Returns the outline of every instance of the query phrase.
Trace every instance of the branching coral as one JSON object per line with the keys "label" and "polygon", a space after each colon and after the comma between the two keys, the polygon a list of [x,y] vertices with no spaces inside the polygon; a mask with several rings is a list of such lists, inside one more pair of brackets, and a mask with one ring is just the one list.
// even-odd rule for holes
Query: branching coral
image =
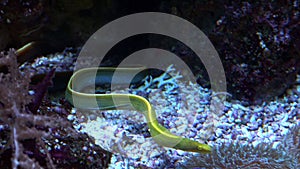
{"label": "branching coral", "polygon": [[67,108],[62,106],[55,106],[42,100],[49,85],[54,72],[50,72],[41,83],[35,86],[35,90],[29,94],[29,87],[30,77],[28,73],[19,71],[16,59],[15,51],[11,50],[9,52],[0,54],[0,136],[0,169],[11,168],[28,168],[32,169],[37,168],[98,168],[103,168],[107,165],[110,155],[102,150],[100,147],[94,145],[92,139],[85,135],[77,133],[69,121],[67,121]]}
{"label": "branching coral", "polygon": [[[146,90],[154,86],[160,88],[164,87],[167,92],[168,93],[169,93],[173,91],[177,88],[178,88],[178,84],[176,82],[177,79],[182,78],[182,74],[181,76],[178,71],[175,75],[175,69],[172,64],[171,66],[168,66],[165,72],[158,77],[154,78],[151,75],[146,77],[146,79],[144,79],[144,85],[139,87],[138,89],[141,90]],[[171,73],[174,76],[170,76]]]}
{"label": "branching coral", "polygon": [[[36,140],[38,144],[43,145],[42,136],[44,137],[48,135],[46,131],[36,129],[36,126],[47,126],[53,123],[51,118],[46,116],[38,115],[34,116],[28,112],[26,105],[30,103],[31,99],[28,93],[25,92],[29,90],[29,83],[30,81],[29,74],[26,73],[22,74],[18,71],[18,67],[16,61],[16,56],[13,50],[10,50],[6,56],[2,52],[0,58],[1,56],[0,64],[7,66],[7,72],[0,74],[0,89],[1,119],[1,123],[5,124],[9,129],[10,133],[10,137],[9,141],[2,151],[11,147],[13,147],[12,169],[13,167],[15,169],[20,167],[25,168],[42,168],[40,164],[33,159],[29,157],[29,155],[23,152],[24,150],[23,144],[20,142],[23,140],[33,139],[40,138]],[[44,149],[47,160],[50,168],[55,168],[53,162],[47,149]]]}

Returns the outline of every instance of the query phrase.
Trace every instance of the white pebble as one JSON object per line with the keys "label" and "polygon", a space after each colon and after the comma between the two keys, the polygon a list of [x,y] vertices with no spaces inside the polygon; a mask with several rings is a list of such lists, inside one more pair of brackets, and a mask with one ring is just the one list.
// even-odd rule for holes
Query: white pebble
{"label": "white pebble", "polygon": [[134,139],[137,143],[143,144],[141,143],[145,143],[145,138],[143,137],[139,137]]}
{"label": "white pebble", "polygon": [[235,121],[234,119],[235,123],[241,123],[241,119],[235,119]]}
{"label": "white pebble", "polygon": [[276,141],[274,142],[273,143],[272,148],[275,149],[279,146],[278,145],[282,144],[281,143],[277,141]]}
{"label": "white pebble", "polygon": [[182,120],[179,120],[175,121],[175,124],[178,126],[182,125]]}
{"label": "white pebble", "polygon": [[284,136],[289,132],[289,130],[283,127],[281,127],[281,135]]}
{"label": "white pebble", "polygon": [[73,121],[75,116],[73,115],[68,115],[67,118],[69,121]]}
{"label": "white pebble", "polygon": [[32,90],[29,90],[28,94],[30,95],[34,95],[36,93]]}
{"label": "white pebble", "polygon": [[240,109],[244,111],[250,111],[250,109],[239,104],[234,104],[231,106],[235,109],[239,110]]}
{"label": "white pebble", "polygon": [[261,143],[261,141],[257,140],[256,140],[252,142],[252,145],[255,147]]}
{"label": "white pebble", "polygon": [[155,150],[151,152],[150,157],[151,158],[158,157],[160,154],[161,153],[156,150]]}
{"label": "white pebble", "polygon": [[253,112],[257,113],[263,111],[263,107],[255,107],[253,111]]}
{"label": "white pebble", "polygon": [[281,122],[286,122],[288,120],[288,116],[290,116],[286,113],[287,114],[284,114],[282,119]]}
{"label": "white pebble", "polygon": [[88,149],[85,145],[82,149],[82,150],[87,151]]}
{"label": "white pebble", "polygon": [[253,123],[256,121],[256,118],[254,114],[252,117],[251,115],[250,122]]}
{"label": "white pebble", "polygon": [[270,135],[269,138],[270,141],[273,142],[276,140],[276,136],[274,135]]}
{"label": "white pebble", "polygon": [[223,134],[222,129],[218,128],[217,128],[215,132],[215,133],[217,137],[221,137]]}
{"label": "white pebble", "polygon": [[242,128],[242,132],[245,136],[246,137],[249,139],[252,139],[252,136],[250,132],[244,127]]}
{"label": "white pebble", "polygon": [[228,114],[229,117],[231,117],[233,113],[232,110],[228,110],[227,114]]}
{"label": "white pebble", "polygon": [[279,124],[281,124],[281,126],[285,127],[289,127],[291,123],[287,122],[283,122]]}
{"label": "white pebble", "polygon": [[263,131],[262,128],[259,128],[257,131],[257,136],[261,137],[262,139],[263,135]]}
{"label": "white pebble", "polygon": [[177,128],[177,133],[181,134],[186,132],[187,126],[188,125],[182,125]]}
{"label": "white pebble", "polygon": [[300,94],[300,85],[298,85],[297,88],[297,92],[299,92]]}
{"label": "white pebble", "polygon": [[232,117],[230,117],[229,119],[228,117],[228,122],[231,123],[235,121],[236,120]]}

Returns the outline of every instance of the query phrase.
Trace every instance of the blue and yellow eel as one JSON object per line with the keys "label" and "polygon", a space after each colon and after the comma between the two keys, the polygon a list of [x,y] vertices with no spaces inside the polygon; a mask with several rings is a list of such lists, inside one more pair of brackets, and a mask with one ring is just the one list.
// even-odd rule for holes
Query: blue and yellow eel
{"label": "blue and yellow eel", "polygon": [[[146,98],[133,94],[106,94],[86,93],[81,91],[88,86],[94,85],[98,85],[109,84],[112,80],[112,76],[121,76],[119,77],[114,77],[114,83],[122,84],[126,80],[128,81],[127,75],[132,77],[131,73],[137,71],[133,69],[140,69],[138,68],[133,68],[129,67],[125,68],[105,67],[98,67],[96,68],[84,68],[74,72],[68,83],[66,91],[66,100],[70,102],[74,106],[77,108],[86,109],[113,110],[118,109],[136,110],[144,115],[146,119],[150,134],[156,143],[162,146],[181,150],[189,152],[208,153],[212,151],[210,146],[187,138],[181,137],[171,133],[171,132],[160,124],[157,120],[155,111],[153,107]],[[95,99],[97,103],[97,107],[89,102],[95,101]],[[114,74],[117,68],[120,73]],[[96,71],[96,76],[92,73]],[[137,78],[133,79],[141,80],[142,79]],[[136,83],[133,80],[132,83]],[[76,102],[74,105],[74,101]]]}

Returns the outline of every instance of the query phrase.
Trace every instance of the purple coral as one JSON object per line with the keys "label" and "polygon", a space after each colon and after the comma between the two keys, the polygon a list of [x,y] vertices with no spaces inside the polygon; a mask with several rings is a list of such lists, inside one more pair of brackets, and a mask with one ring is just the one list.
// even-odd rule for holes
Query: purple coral
{"label": "purple coral", "polygon": [[[19,71],[15,51],[11,50],[6,53],[2,52],[0,54],[0,136],[1,146],[0,157],[0,168],[38,168],[103,168],[107,166],[110,155],[98,146],[93,145],[93,140],[86,135],[77,133],[70,122],[67,119],[66,108],[62,106],[58,107],[53,105],[42,100],[47,88],[54,71],[49,73],[47,77],[41,85],[37,85],[36,93],[39,93],[33,101],[29,93],[29,89],[30,77],[28,73]],[[34,108],[29,108],[31,104]],[[54,113],[58,111],[63,113]]]}

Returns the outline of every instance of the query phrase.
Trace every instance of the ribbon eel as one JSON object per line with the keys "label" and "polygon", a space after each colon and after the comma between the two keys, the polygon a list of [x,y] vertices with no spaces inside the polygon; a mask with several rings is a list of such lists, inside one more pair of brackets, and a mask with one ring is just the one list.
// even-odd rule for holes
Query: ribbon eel
{"label": "ribbon eel", "polygon": [[[190,152],[207,153],[211,153],[211,148],[209,145],[205,144],[186,138],[181,137],[171,133],[170,131],[158,123],[155,111],[153,107],[148,100],[143,97],[137,95],[131,94],[105,94],[85,93],[80,91],[88,86],[94,85],[108,84],[112,82],[112,78],[114,75],[114,83],[120,84],[125,83],[131,78],[133,73],[139,71],[139,68],[125,68],[103,67],[97,68],[87,68],[81,69],[75,72],[70,79],[66,91],[66,98],[74,107],[84,109],[90,109],[111,110],[120,109],[135,110],[143,114],[146,118],[150,133],[152,137],[158,145],[172,148]],[[136,83],[136,82],[141,80],[141,78],[133,78],[132,83]],[[113,73],[117,71],[119,73]]]}

